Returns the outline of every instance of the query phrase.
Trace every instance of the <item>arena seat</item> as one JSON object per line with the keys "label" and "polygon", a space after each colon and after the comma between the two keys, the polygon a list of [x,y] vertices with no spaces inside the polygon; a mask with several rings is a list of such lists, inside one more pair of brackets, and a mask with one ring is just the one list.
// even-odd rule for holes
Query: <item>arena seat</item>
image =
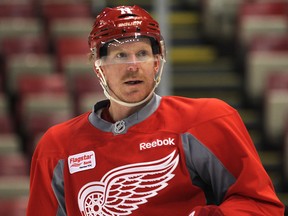
{"label": "arena seat", "polygon": [[27,18],[19,17],[1,17],[0,22],[0,40],[4,39],[2,38],[6,38],[19,37],[21,34],[21,37],[27,36],[31,36],[42,35],[43,31],[43,26],[41,22],[38,18],[34,17],[25,17]]}
{"label": "arena seat", "polygon": [[52,115],[57,113],[73,115],[73,103],[68,92],[65,78],[60,74],[55,73],[48,75],[30,75],[24,76],[19,79],[19,91],[18,89],[19,98],[17,106],[19,115],[18,122],[29,122],[29,119],[35,116],[48,115]]}
{"label": "arena seat", "polygon": [[[283,157],[284,159],[283,164],[283,168],[284,182],[288,182],[288,120],[287,120],[285,125],[284,146],[284,153]],[[288,189],[288,185],[284,183],[284,187],[287,191]],[[287,202],[288,200],[288,195],[287,197]],[[288,210],[288,208],[286,209]],[[288,213],[288,211],[286,212]]]}
{"label": "arena seat", "polygon": [[288,3],[284,1],[243,1],[239,8],[238,15],[239,19],[237,25],[237,34],[239,37],[239,42],[244,46],[250,43],[251,39],[257,36],[264,35],[279,35],[286,34],[288,29],[287,16]]}
{"label": "arena seat", "polygon": [[35,137],[44,132],[51,126],[73,117],[74,115],[74,103],[70,96],[65,78],[62,74],[54,73],[53,74],[31,75],[22,76],[19,80],[18,85],[18,93],[19,97],[17,105],[17,114],[18,112],[17,120],[21,131],[26,141],[24,144],[27,154],[33,153]]}
{"label": "arena seat", "polygon": [[47,39],[43,36],[35,36],[27,37],[23,36],[25,37],[10,38],[6,38],[2,40],[1,45],[1,52],[2,52],[4,56],[9,56],[21,53],[33,53],[37,54],[48,53],[49,51],[49,47],[47,41]]}
{"label": "arena seat", "polygon": [[49,45],[46,37],[42,35],[38,35],[26,36],[24,35],[20,37],[5,38],[0,42],[1,52],[3,56],[3,64],[4,66],[3,71],[3,75],[6,87],[9,93],[11,92],[15,92],[17,79],[21,74],[26,73],[47,73],[55,70],[55,64],[53,56],[49,54]]}
{"label": "arena seat", "polygon": [[[0,207],[0,211],[4,210],[2,207],[4,200],[17,199],[17,198],[28,197],[29,193],[29,176],[17,176],[13,175],[15,176],[1,176],[0,179]],[[14,210],[10,209],[10,214],[0,214],[1,215],[13,215]]]}
{"label": "arena seat", "polygon": [[203,30],[206,37],[210,39],[225,40],[233,38],[236,30],[235,26],[235,22],[237,18],[237,12],[241,4],[243,4],[243,0],[201,0],[199,3],[202,9],[202,16]]}
{"label": "arena seat", "polygon": [[36,35],[34,36],[28,36],[7,38],[3,39],[1,43],[4,65],[4,78],[6,87],[9,93],[14,94],[17,89],[17,79],[22,75],[26,73],[28,74],[39,73],[50,73],[55,70],[55,61],[53,56],[49,52],[49,47],[48,42],[46,37],[42,35]]}
{"label": "arena seat", "polygon": [[250,98],[253,103],[258,104],[263,99],[264,95],[264,87],[268,76],[275,71],[285,71],[288,67],[288,35],[280,36],[267,36],[263,35],[253,39],[250,44],[247,51],[245,59],[246,68],[245,75],[246,87],[246,91],[248,98]]}
{"label": "arena seat", "polygon": [[23,216],[27,213],[26,212],[28,201],[28,196],[21,196],[17,197],[11,197],[4,199],[5,198],[0,198],[0,215],[18,216]]}
{"label": "arena seat", "polygon": [[32,75],[24,76],[19,79],[19,93],[19,102],[18,107],[21,114],[21,119],[25,118],[26,119],[31,116],[39,114],[58,113],[71,113],[73,109],[71,108],[73,107],[67,87],[65,77],[60,74],[55,73],[48,75]]}
{"label": "arena seat", "polygon": [[14,126],[14,122],[12,120],[9,115],[5,114],[6,115],[0,115],[0,154],[6,154],[20,152],[21,150],[21,139],[19,135],[16,131]]}
{"label": "arena seat", "polygon": [[55,43],[55,47],[56,51],[57,59],[58,70],[64,74],[68,78],[66,79],[70,82],[74,75],[78,73],[84,74],[85,73],[92,73],[93,71],[93,66],[89,61],[89,57],[88,55],[90,51],[86,37],[62,37],[57,39]]}
{"label": "arena seat", "polygon": [[22,151],[21,146],[21,139],[18,133],[14,132],[10,132],[12,133],[0,133],[0,141],[1,139],[0,146],[0,154],[10,154],[20,152]]}
{"label": "arena seat", "polygon": [[28,121],[24,130],[26,141],[24,145],[25,145],[25,152],[28,156],[32,156],[33,153],[36,147],[39,140],[48,129],[53,126],[68,120],[69,119],[73,118],[73,115],[70,113],[50,113],[46,115],[38,115],[30,116],[29,121],[29,123]]}
{"label": "arena seat", "polygon": [[91,17],[92,15],[90,5],[87,3],[82,3],[78,1],[77,3],[72,1],[63,2],[59,1],[58,2],[48,1],[42,1],[40,4],[40,9],[43,17],[48,20],[51,20],[59,18],[86,17]]}
{"label": "arena seat", "polygon": [[280,73],[275,72],[268,76],[265,88],[264,107],[264,121],[265,135],[269,138],[270,142],[275,144],[282,145],[282,143],[285,131],[285,125],[288,121],[288,71],[284,71]]}
{"label": "arena seat", "polygon": [[1,178],[3,176],[28,176],[29,174],[29,162],[26,156],[20,152],[16,152],[14,153],[4,154],[0,154],[0,174]]}
{"label": "arena seat", "polygon": [[15,128],[14,127],[13,122],[10,117],[9,115],[0,115],[0,133],[13,133]]}
{"label": "arena seat", "polygon": [[90,30],[93,23],[91,6],[87,3],[78,1],[77,3],[73,2],[49,2],[47,1],[40,4],[40,10],[44,19],[46,34],[50,36],[51,43],[55,43],[53,41],[59,37],[66,36],[71,36],[86,37]]}
{"label": "arena seat", "polygon": [[9,112],[8,113],[9,107],[9,103],[7,95],[2,91],[0,91],[0,117],[3,116],[7,116]]}
{"label": "arena seat", "polygon": [[20,3],[11,3],[11,1],[9,2],[4,2],[0,3],[0,17],[36,17],[37,15],[37,11],[34,4],[30,1]]}
{"label": "arena seat", "polygon": [[96,76],[97,75],[92,72],[89,74],[77,74],[73,79],[71,88],[75,103],[75,111],[78,115],[79,114],[92,110],[94,104],[99,101],[107,98],[104,95],[103,91]]}
{"label": "arena seat", "polygon": [[88,18],[82,17],[74,17],[70,18],[60,18],[52,20],[49,24],[48,27],[47,31],[48,31],[52,42],[52,44],[54,40],[57,40],[57,38],[70,36],[75,37],[85,37],[87,40],[87,36],[90,32],[94,20],[89,17]]}
{"label": "arena seat", "polygon": [[7,86],[8,92],[13,95],[17,92],[17,88],[18,88],[17,84],[19,77],[26,75],[39,74],[50,74],[55,72],[56,71],[55,60],[53,55],[49,54],[42,54],[40,55],[35,53],[31,54],[26,53],[28,54],[20,54],[14,55],[10,57],[6,60],[6,64]]}

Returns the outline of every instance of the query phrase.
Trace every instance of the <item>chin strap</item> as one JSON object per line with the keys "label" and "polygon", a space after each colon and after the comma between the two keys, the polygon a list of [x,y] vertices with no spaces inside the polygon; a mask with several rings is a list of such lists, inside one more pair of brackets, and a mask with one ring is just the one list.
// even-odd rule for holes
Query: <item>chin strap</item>
{"label": "chin strap", "polygon": [[99,59],[95,61],[95,66],[98,73],[97,74],[101,86],[103,90],[104,94],[108,99],[113,101],[123,106],[129,107],[133,107],[138,106],[144,103],[150,99],[153,94],[155,90],[158,86],[161,80],[162,72],[163,72],[164,64],[166,61],[161,56],[160,61],[160,67],[158,72],[155,76],[154,78],[155,84],[149,95],[142,100],[138,102],[132,103],[125,102],[118,99],[110,95],[110,89],[105,78],[102,70],[100,66],[101,66],[101,60]]}

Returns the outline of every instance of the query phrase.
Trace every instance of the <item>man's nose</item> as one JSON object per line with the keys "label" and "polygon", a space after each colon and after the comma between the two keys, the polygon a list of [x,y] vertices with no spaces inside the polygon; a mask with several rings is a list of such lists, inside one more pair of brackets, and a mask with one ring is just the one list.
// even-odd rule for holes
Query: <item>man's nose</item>
{"label": "man's nose", "polygon": [[135,71],[139,69],[138,63],[139,63],[136,56],[134,55],[132,55],[129,60],[128,65],[128,70],[131,71]]}

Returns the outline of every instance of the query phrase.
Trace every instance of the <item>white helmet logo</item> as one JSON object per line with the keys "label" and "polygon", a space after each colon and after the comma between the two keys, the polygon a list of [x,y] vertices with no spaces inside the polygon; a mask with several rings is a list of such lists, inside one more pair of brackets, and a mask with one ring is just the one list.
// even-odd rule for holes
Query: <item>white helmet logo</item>
{"label": "white helmet logo", "polygon": [[133,14],[130,8],[124,7],[126,8],[120,8],[121,12],[121,14]]}
{"label": "white helmet logo", "polygon": [[137,209],[139,205],[146,203],[148,198],[156,196],[160,190],[164,189],[168,184],[167,182],[175,176],[172,173],[178,165],[179,159],[179,155],[175,155],[175,151],[168,156],[156,161],[141,163],[118,167],[106,173],[100,181],[90,182],[82,187],[78,194],[78,206],[83,216],[115,216],[130,215],[133,210]]}

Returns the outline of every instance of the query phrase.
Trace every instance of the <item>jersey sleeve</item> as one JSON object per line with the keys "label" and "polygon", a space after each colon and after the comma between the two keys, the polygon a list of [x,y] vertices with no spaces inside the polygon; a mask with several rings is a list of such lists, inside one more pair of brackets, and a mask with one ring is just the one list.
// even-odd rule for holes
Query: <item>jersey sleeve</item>
{"label": "jersey sleeve", "polygon": [[[65,210],[65,206],[59,204],[62,195],[64,199],[64,191],[61,196],[59,191],[63,182],[58,182],[59,186],[55,185],[53,182],[54,174],[54,170],[57,169],[59,162],[57,155],[53,155],[53,148],[50,144],[54,142],[53,141],[48,131],[41,139],[37,146],[31,161],[30,180],[30,192],[28,205],[27,210],[27,216],[36,216],[43,215],[41,216],[62,215],[66,214],[62,214]],[[58,196],[56,199],[55,193],[58,193],[59,197]]]}
{"label": "jersey sleeve", "polygon": [[206,150],[206,156],[201,157],[197,151],[193,153],[193,149],[190,151],[191,155],[190,162],[191,168],[203,178],[205,182],[212,185],[212,193],[219,193],[214,196],[218,197],[218,203],[216,203],[224,215],[235,215],[248,216],[252,215],[267,216],[282,216],[284,213],[284,205],[279,201],[270,178],[264,168],[259,157],[256,149],[252,141],[242,120],[237,111],[231,108],[228,114],[219,116],[209,121],[204,122],[191,129],[191,134],[196,137],[198,144],[203,146]]}

